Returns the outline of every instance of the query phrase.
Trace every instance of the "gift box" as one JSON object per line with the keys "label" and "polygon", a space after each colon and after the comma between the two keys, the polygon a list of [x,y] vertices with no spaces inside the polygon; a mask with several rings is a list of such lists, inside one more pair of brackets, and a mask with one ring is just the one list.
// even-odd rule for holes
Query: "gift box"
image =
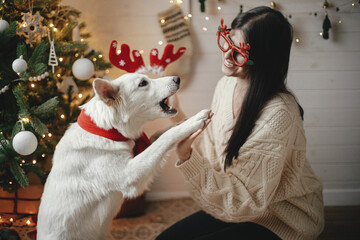
{"label": "gift box", "polygon": [[39,209],[40,201],[41,196],[43,191],[43,184],[37,185],[30,185],[25,188],[19,188],[16,192],[12,193],[7,192],[0,188],[0,213],[15,214],[37,214]]}

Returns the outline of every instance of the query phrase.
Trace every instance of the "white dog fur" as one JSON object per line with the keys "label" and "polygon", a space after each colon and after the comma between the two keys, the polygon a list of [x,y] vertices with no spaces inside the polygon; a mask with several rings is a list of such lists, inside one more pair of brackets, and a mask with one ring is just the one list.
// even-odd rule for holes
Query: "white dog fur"
{"label": "white dog fur", "polygon": [[[160,167],[164,157],[175,145],[197,130],[203,127],[209,116],[209,110],[202,110],[196,115],[182,123],[170,129],[163,134],[143,152],[134,157],[132,153],[134,142],[133,140],[118,142],[92,134],[84,130],[76,123],[72,124],[59,142],[53,157],[53,167],[47,179],[42,197],[38,216],[37,235],[37,240],[106,239],[112,219],[117,212],[124,198],[134,197],[142,193],[149,185],[154,175]],[[179,86],[177,77],[166,77],[153,79],[141,74],[136,73],[132,74],[126,74],[111,82],[97,78],[92,85],[95,91],[95,97],[82,107],[99,128],[107,129],[115,128],[124,136],[131,139],[138,139],[142,133],[145,122],[161,117],[170,117],[175,114],[166,113],[159,105],[160,101],[176,92]]]}

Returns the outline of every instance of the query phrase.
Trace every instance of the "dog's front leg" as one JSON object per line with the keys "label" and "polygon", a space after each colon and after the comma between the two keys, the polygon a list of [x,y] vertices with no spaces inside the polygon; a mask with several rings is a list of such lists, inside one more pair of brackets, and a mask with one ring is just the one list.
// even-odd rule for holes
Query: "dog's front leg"
{"label": "dog's front leg", "polygon": [[170,129],[163,134],[144,151],[129,161],[124,172],[125,172],[127,177],[126,182],[126,186],[121,190],[125,196],[135,196],[143,192],[147,187],[153,176],[160,167],[160,165],[166,154],[179,142],[183,140],[194,132],[203,127],[205,123],[209,118],[210,110],[201,110],[199,113],[180,124]]}

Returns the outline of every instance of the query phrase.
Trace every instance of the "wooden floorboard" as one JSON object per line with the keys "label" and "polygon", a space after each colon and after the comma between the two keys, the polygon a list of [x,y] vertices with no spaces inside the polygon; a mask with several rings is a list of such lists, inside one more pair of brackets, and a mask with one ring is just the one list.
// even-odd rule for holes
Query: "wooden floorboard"
{"label": "wooden floorboard", "polygon": [[331,207],[325,207],[325,227],[323,233],[320,235],[319,240],[360,240],[360,206],[333,206]]}

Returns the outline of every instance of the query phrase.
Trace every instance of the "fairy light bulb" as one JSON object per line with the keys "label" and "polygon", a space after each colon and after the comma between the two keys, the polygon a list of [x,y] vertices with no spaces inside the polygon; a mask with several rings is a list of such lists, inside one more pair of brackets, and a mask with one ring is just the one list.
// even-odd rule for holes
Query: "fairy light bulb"
{"label": "fairy light bulb", "polygon": [[61,58],[60,56],[59,61],[62,62],[63,60],[62,56]]}
{"label": "fairy light bulb", "polygon": [[209,18],[208,15],[207,17],[206,15],[205,20],[207,20],[208,22]]}
{"label": "fairy light bulb", "polygon": [[219,5],[217,8],[220,12],[221,8]]}
{"label": "fairy light bulb", "polygon": [[165,23],[165,19],[161,19],[160,21],[163,25]]}
{"label": "fairy light bulb", "polygon": [[[139,53],[142,54],[144,53],[144,50],[140,50]],[[107,73],[108,73],[108,72],[107,71]]]}
{"label": "fairy light bulb", "polygon": [[163,43],[163,41],[159,41],[158,44],[158,45],[162,45]]}
{"label": "fairy light bulb", "polygon": [[47,134],[49,135],[47,136],[52,137],[52,134],[50,133]]}
{"label": "fairy light bulb", "polygon": [[36,164],[37,161],[35,159],[31,162],[34,164]]}
{"label": "fairy light bulb", "polygon": [[11,181],[9,181],[9,183],[11,186],[13,182]]}
{"label": "fairy light bulb", "polygon": [[31,85],[32,88],[35,88],[35,84],[33,82]]}
{"label": "fairy light bulb", "polygon": [[80,93],[79,95],[78,93],[78,98],[82,98],[83,95]]}
{"label": "fairy light bulb", "polygon": [[63,114],[62,113],[60,117],[63,119],[65,118],[65,115]]}
{"label": "fairy light bulb", "polygon": [[207,31],[207,28],[205,27],[202,28],[203,31]]}
{"label": "fairy light bulb", "polygon": [[186,15],[190,18],[192,17],[192,14],[188,13],[190,14]]}
{"label": "fairy light bulb", "polygon": [[298,43],[301,41],[299,40],[301,39],[297,38],[294,40]]}
{"label": "fairy light bulb", "polygon": [[23,163],[25,163],[25,160],[20,161]]}
{"label": "fairy light bulb", "polygon": [[51,24],[49,25],[51,28],[55,26],[54,25],[53,23],[49,23]]}
{"label": "fairy light bulb", "polygon": [[11,223],[12,222],[15,220],[12,218],[9,219]]}
{"label": "fairy light bulb", "polygon": [[26,222],[27,225],[30,225],[31,223],[30,219],[29,221],[28,219]]}
{"label": "fairy light bulb", "polygon": [[94,62],[98,60],[95,58],[92,59]]}
{"label": "fairy light bulb", "polygon": [[120,54],[121,52],[121,50],[117,50],[117,54]]}
{"label": "fairy light bulb", "polygon": [[101,58],[104,56],[101,54],[99,54],[98,57]]}

